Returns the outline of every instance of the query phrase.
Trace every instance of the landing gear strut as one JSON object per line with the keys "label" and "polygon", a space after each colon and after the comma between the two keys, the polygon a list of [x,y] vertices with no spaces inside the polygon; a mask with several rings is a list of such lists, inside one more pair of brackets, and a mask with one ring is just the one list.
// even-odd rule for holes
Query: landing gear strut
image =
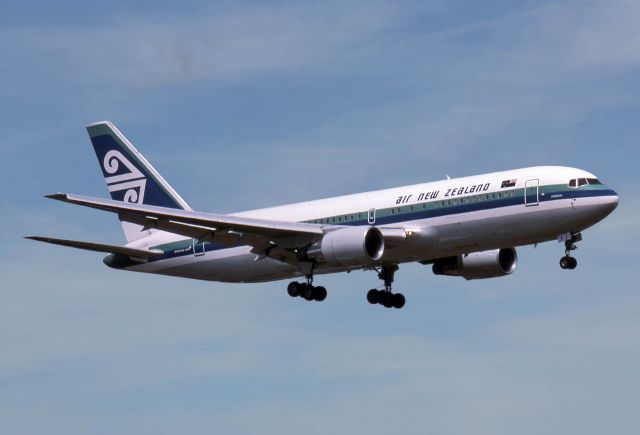
{"label": "landing gear strut", "polygon": [[582,240],[582,236],[580,232],[576,233],[571,233],[564,237],[565,249],[565,255],[561,258],[559,263],[561,268],[571,270],[575,269],[577,266],[577,260],[569,254],[573,251],[577,249],[576,243]]}
{"label": "landing gear strut", "polygon": [[327,291],[325,287],[321,286],[313,286],[313,275],[309,274],[306,279],[306,283],[301,283],[294,281],[288,284],[287,289],[288,294],[292,297],[300,297],[308,301],[314,300],[320,302],[327,298]]}
{"label": "landing gear strut", "polygon": [[406,301],[404,296],[400,293],[392,293],[392,285],[394,278],[394,273],[398,270],[398,266],[394,264],[395,265],[383,265],[378,272],[378,278],[384,281],[384,290],[371,289],[367,294],[367,299],[370,304],[380,304],[388,308],[394,307],[394,308],[399,309],[403,307]]}

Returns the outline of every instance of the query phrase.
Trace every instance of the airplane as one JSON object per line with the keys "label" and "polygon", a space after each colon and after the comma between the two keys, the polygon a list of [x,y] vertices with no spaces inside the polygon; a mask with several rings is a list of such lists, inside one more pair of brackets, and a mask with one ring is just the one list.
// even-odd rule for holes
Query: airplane
{"label": "airplane", "polygon": [[564,243],[565,252],[560,261],[561,269],[576,269],[577,261],[571,254],[582,239],[582,232],[608,216],[618,206],[619,196],[588,171],[563,166],[538,166],[406,186],[228,214],[195,212],[110,121],[88,124],[87,130],[103,173],[111,200],[64,193],[45,195],[52,199],[118,214],[127,243],[123,246],[39,236],[25,236],[33,240],[109,254],[102,261],[111,268],[203,280],[239,283],[265,282],[295,278],[286,288],[289,295],[311,301],[323,301],[327,296],[327,289],[313,284],[316,275],[359,270],[375,271],[384,285],[367,291],[368,303],[402,309],[406,301],[404,294],[392,291],[392,283],[400,264],[414,262],[430,266],[436,275],[457,276],[469,280],[507,276],[515,271],[518,261],[515,247],[557,240]]}

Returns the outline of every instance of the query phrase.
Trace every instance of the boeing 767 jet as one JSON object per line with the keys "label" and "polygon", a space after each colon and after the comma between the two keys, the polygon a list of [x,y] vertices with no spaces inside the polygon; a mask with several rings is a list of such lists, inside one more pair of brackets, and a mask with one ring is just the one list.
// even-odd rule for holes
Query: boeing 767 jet
{"label": "boeing 767 jet", "polygon": [[313,284],[317,275],[358,270],[374,270],[383,283],[380,289],[370,289],[366,297],[370,303],[399,308],[405,305],[404,295],[392,291],[392,283],[399,264],[413,262],[430,265],[435,274],[463,277],[468,280],[507,276],[515,271],[517,264],[516,247],[554,240],[564,241],[564,255],[560,260],[560,268],[576,269],[577,261],[571,254],[582,237],[581,232],[605,218],[618,206],[618,195],[594,175],[581,169],[557,166],[538,166],[393,188],[229,214],[219,214],[194,211],[111,122],[105,121],[89,125],[87,129],[110,194],[111,200],[63,193],[50,194],[49,198],[113,213],[119,217],[127,243],[123,246],[28,235],[29,239],[88,250],[109,253],[103,260],[106,265],[117,269],[223,282],[263,282],[293,278],[286,288],[290,296],[319,301],[326,299],[327,289]]}

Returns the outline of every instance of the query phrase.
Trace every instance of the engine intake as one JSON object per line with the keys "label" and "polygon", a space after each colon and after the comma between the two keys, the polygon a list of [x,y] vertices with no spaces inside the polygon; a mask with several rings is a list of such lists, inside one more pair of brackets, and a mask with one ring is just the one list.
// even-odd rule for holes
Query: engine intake
{"label": "engine intake", "polygon": [[514,272],[517,266],[517,251],[513,248],[505,248],[501,249],[484,251],[439,259],[433,263],[433,273],[437,275],[460,276],[467,280],[491,278],[505,276]]}
{"label": "engine intake", "polygon": [[380,259],[384,252],[384,239],[381,232],[378,228],[369,226],[355,226],[353,227],[347,227],[332,231],[325,234],[322,240],[313,245],[308,249],[307,254],[311,258],[317,260],[324,261],[330,265],[343,266],[354,266],[365,265]]}

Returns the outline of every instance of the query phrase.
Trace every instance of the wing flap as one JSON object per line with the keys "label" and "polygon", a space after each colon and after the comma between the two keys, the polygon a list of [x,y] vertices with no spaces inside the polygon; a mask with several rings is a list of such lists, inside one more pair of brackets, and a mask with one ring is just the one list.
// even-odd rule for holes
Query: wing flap
{"label": "wing flap", "polygon": [[89,242],[38,236],[25,236],[26,239],[38,241],[53,244],[80,249],[99,252],[118,254],[140,258],[156,258],[163,255],[163,251],[157,250],[144,250],[112,245]]}
{"label": "wing flap", "polygon": [[144,205],[76,195],[59,193],[46,196],[49,198],[110,212],[117,213],[122,220],[142,225],[148,228],[154,228],[201,240],[208,240],[220,243],[224,245],[233,245],[239,242],[252,246],[257,250],[263,250],[272,245],[277,245],[288,248],[302,247],[315,241],[324,234],[319,225],[293,222],[286,222],[226,215],[195,212],[188,210],[179,210],[161,207]]}

